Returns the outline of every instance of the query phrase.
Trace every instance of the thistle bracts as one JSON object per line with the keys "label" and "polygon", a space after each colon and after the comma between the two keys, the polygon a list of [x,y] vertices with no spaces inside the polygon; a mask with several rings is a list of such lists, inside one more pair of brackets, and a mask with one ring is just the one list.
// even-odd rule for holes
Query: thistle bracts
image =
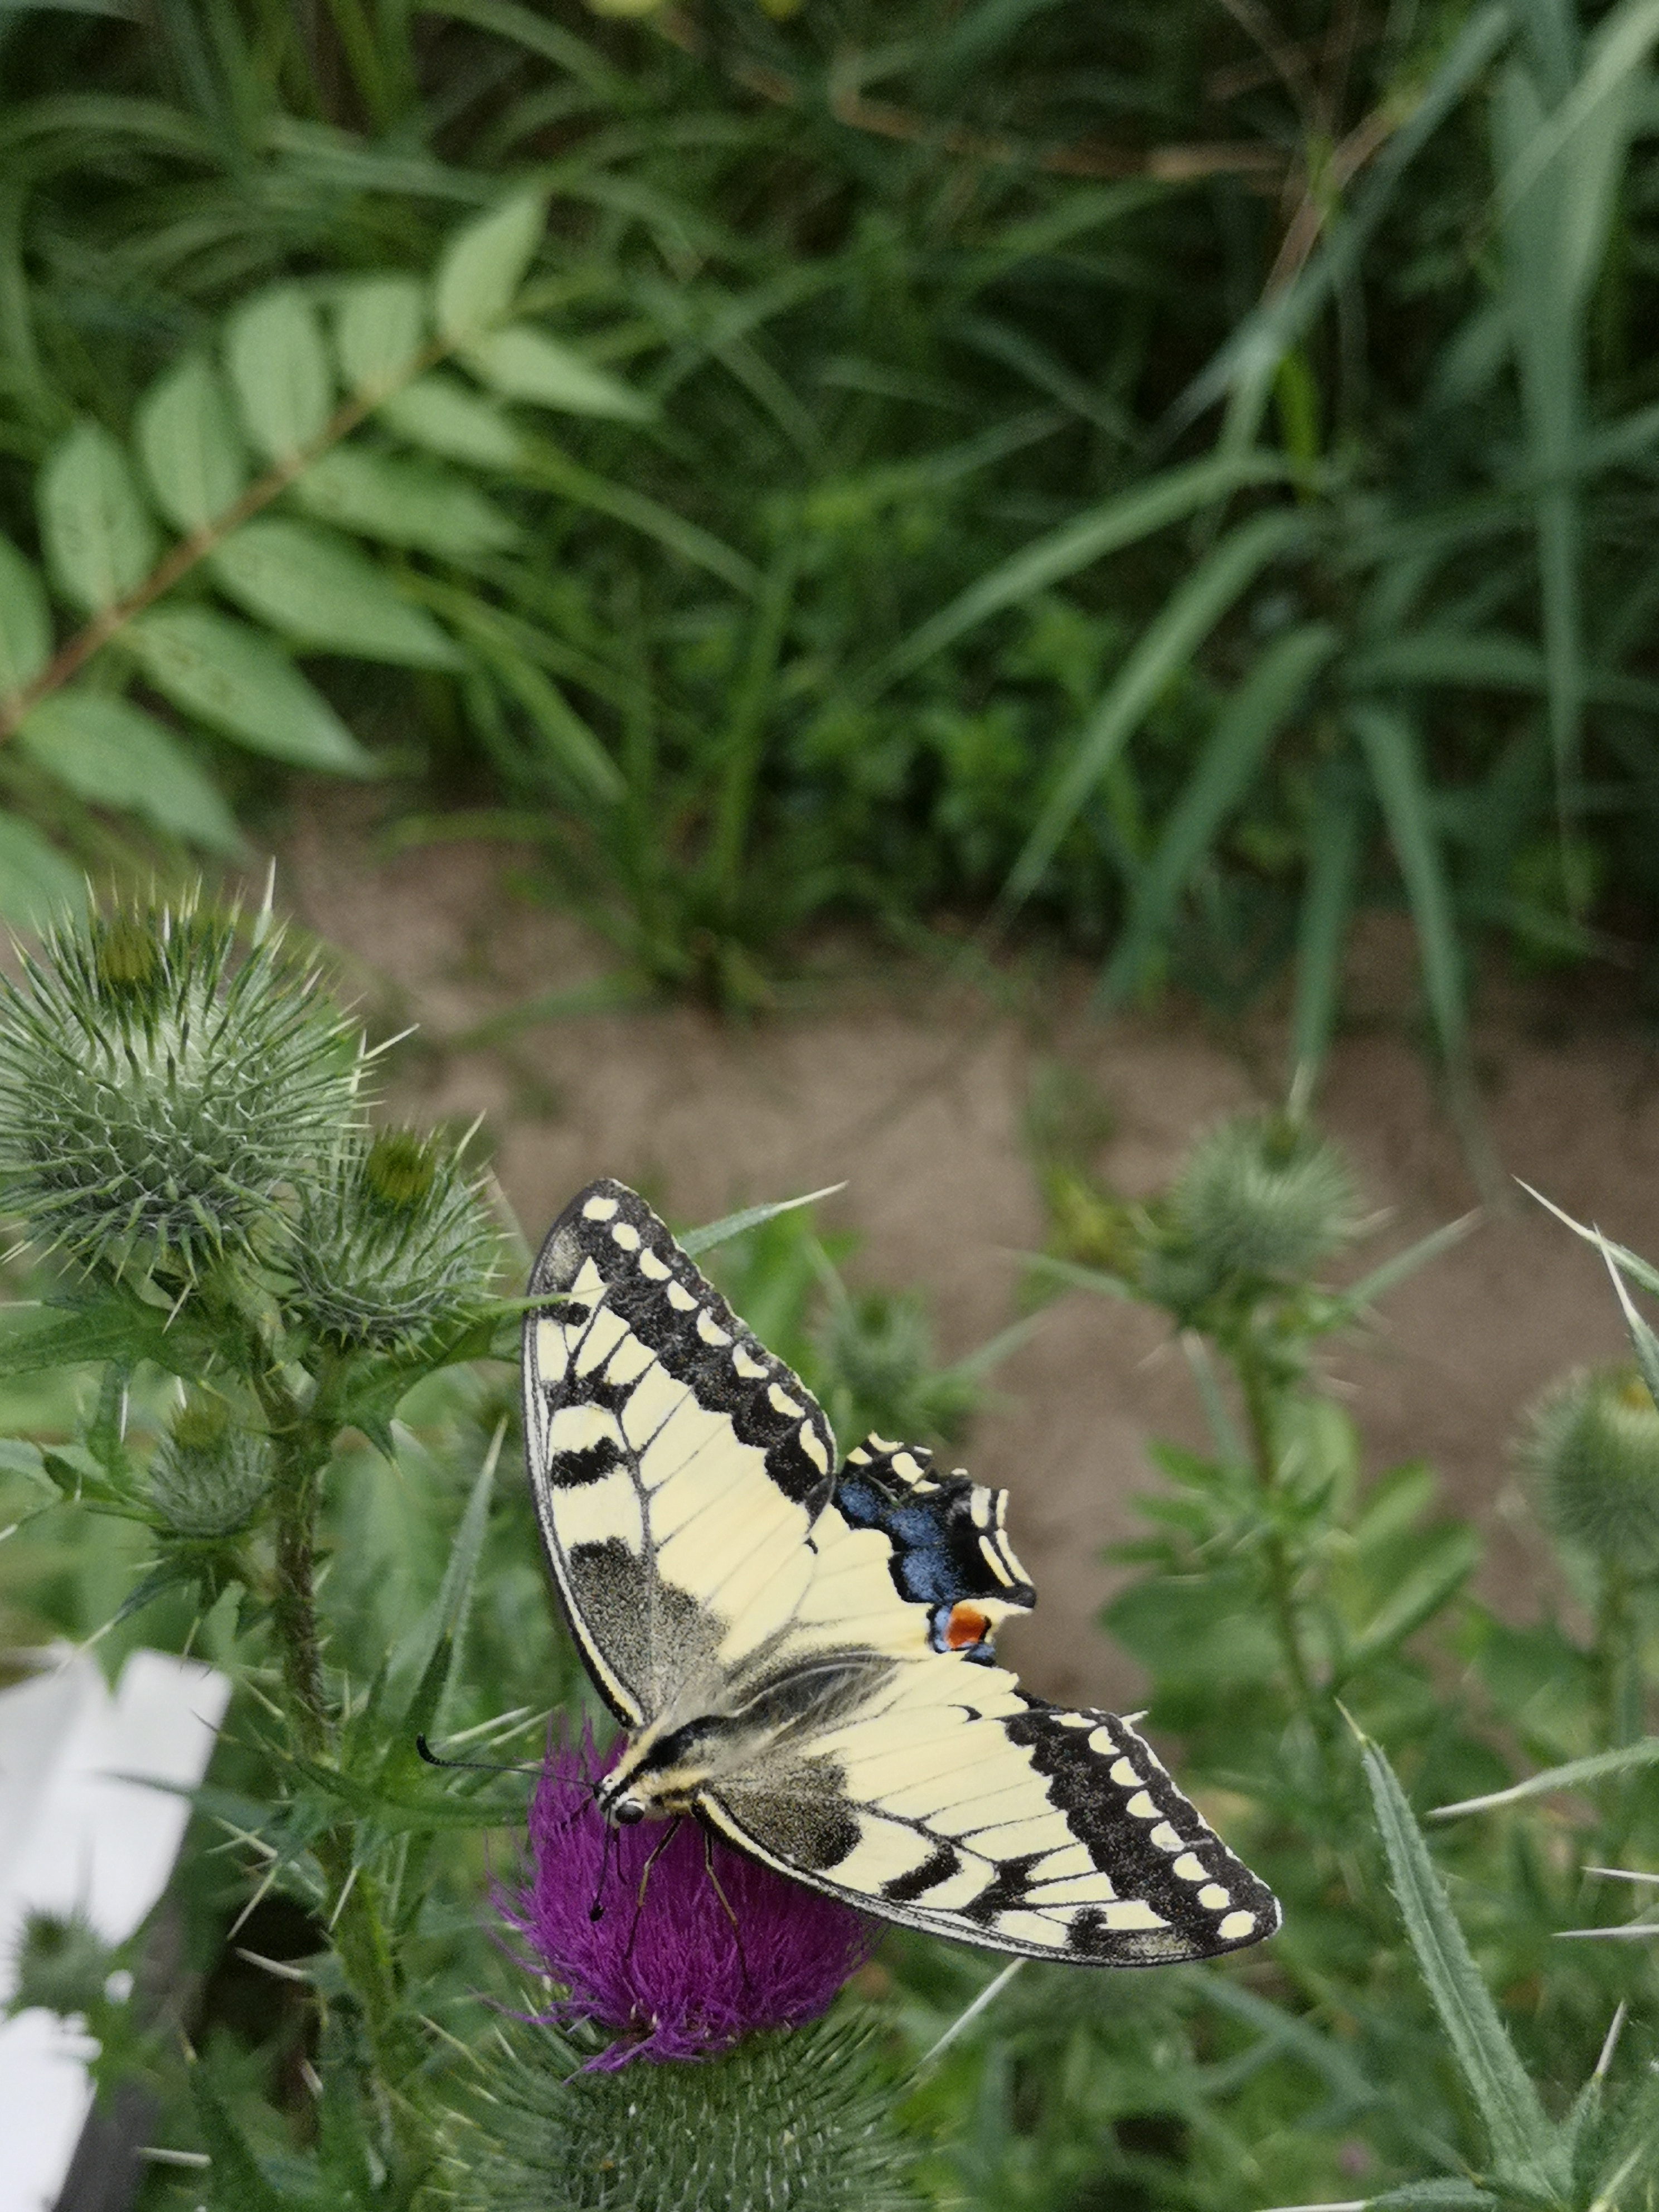
{"label": "thistle bracts", "polygon": [[23,953],[21,981],[0,985],[0,1190],[38,1248],[62,1252],[82,1267],[190,1283],[210,1264],[261,1248],[283,1197],[358,1117],[356,1052],[349,1026],[321,995],[318,969],[289,955],[264,915],[245,945],[235,910],[215,910],[192,895],[170,905],[119,901],[86,926],[65,921],[48,933],[40,955]]}
{"label": "thistle bracts", "polygon": [[484,2060],[486,2095],[453,2149],[455,2200],[469,2212],[895,2212],[918,2201],[904,2185],[912,2155],[890,2124],[891,2094],[876,2075],[869,2033],[824,2021],[800,2030],[755,2036],[718,2059],[629,2067],[618,2074],[576,2070],[576,2054],[558,2033],[531,2022],[507,2022]]}
{"label": "thistle bracts", "polygon": [[391,1128],[374,1134],[350,1133],[300,1195],[283,1305],[290,1317],[323,1341],[341,1349],[392,1350],[416,1342],[442,1317],[463,1310],[485,1295],[496,1260],[500,1240],[480,1183],[464,1174],[458,1152],[408,1129]]}
{"label": "thistle bracts", "polygon": [[198,1392],[187,1397],[153,1456],[148,1473],[149,1500],[157,1519],[167,1534],[187,1540],[213,1540],[235,1534],[248,1525],[264,1499],[270,1480],[270,1452],[265,1438],[234,1425],[223,1401]]}
{"label": "thistle bracts", "polygon": [[1595,1370],[1575,1370],[1537,1402],[1516,1456],[1531,1476],[1539,1516],[1556,1538],[1599,1563],[1638,1577],[1659,1571],[1659,1413],[1635,1366],[1617,1365]]}

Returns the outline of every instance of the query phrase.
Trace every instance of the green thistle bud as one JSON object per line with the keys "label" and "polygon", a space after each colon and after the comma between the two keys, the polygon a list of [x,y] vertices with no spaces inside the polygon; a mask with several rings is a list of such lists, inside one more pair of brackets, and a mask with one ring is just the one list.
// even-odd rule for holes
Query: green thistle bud
{"label": "green thistle bud", "polygon": [[9,2005],[13,2012],[40,2007],[65,2016],[87,2014],[102,1999],[111,1971],[112,1949],[79,1909],[67,1915],[46,1911],[30,1911],[24,1921],[15,1957],[15,1989]]}
{"label": "green thistle bud", "polygon": [[1241,1115],[1200,1140],[1188,1158],[1170,1194],[1173,1218],[1193,1261],[1212,1280],[1299,1278],[1352,1237],[1358,1228],[1358,1194],[1350,1170],[1337,1148],[1287,1115]]}
{"label": "green thistle bud", "polygon": [[156,1449],[149,1471],[150,1503],[168,1532],[185,1539],[208,1540],[230,1535],[248,1524],[264,1498],[269,1477],[268,1452],[264,1438],[234,1427],[222,1401],[192,1393],[175,1416],[169,1434]]}
{"label": "green thistle bud", "polygon": [[1617,1366],[1597,1370],[1577,1370],[1545,1395],[1534,1409],[1516,1456],[1533,1476],[1539,1514],[1553,1534],[1595,1558],[1639,1576],[1659,1570],[1659,1412],[1635,1367]]}
{"label": "green thistle bud", "polygon": [[471,2212],[574,2212],[625,2206],[675,2207],[675,2212],[891,2212],[915,2201],[903,2186],[907,2157],[887,2120],[888,2099],[872,2081],[867,2039],[830,2025],[748,2039],[727,2056],[699,2063],[634,2063],[613,2072],[550,2070],[556,2047],[544,2032],[505,2023],[513,2060],[491,2059],[489,2103],[477,2119],[483,2142],[463,2143],[459,2201]]}
{"label": "green thistle bud", "polygon": [[302,1191],[294,1244],[285,1263],[292,1283],[283,1304],[293,1319],[341,1348],[391,1349],[414,1342],[447,1316],[464,1310],[487,1292],[497,1257],[500,1239],[479,1184],[465,1178],[457,1153],[446,1152],[436,1139],[396,1128],[349,1139],[322,1176]]}
{"label": "green thistle bud", "polygon": [[252,1248],[299,1174],[356,1115],[357,1063],[345,1023],[320,997],[319,972],[283,954],[278,932],[265,930],[246,952],[239,949],[235,912],[212,912],[191,897],[173,905],[128,905],[50,933],[40,957],[24,956],[21,982],[0,982],[0,1186],[36,1241],[83,1264],[140,1267],[191,1280],[204,1262]]}

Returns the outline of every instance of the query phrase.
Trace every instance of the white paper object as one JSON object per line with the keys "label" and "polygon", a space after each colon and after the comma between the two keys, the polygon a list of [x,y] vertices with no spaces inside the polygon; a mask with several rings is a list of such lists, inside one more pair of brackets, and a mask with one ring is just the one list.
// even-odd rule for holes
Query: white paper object
{"label": "white paper object", "polygon": [[[92,1659],[66,1651],[40,1654],[36,1678],[0,1692],[0,2003],[15,1989],[16,1948],[29,1911],[82,1912],[110,1943],[131,1936],[165,1891],[191,1809],[177,1788],[155,1788],[129,1777],[188,1789],[202,1780],[229,1696],[229,1681],[215,1669],[141,1649],[129,1657],[112,1696]],[[85,2038],[52,2013],[33,2008],[0,2024],[0,2212],[51,2212],[91,2105]]]}

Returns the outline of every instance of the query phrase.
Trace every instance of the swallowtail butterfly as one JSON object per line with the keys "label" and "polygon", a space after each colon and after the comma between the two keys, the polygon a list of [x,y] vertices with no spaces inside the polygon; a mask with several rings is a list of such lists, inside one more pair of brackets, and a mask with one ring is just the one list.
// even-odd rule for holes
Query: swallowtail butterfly
{"label": "swallowtail butterfly", "polygon": [[628,1734],[622,1754],[597,1790],[611,1823],[692,1814],[719,1838],[777,1870],[882,1918],[1000,1950],[1096,1966],[1143,1966],[1212,1956],[1257,1942],[1279,1924],[1273,1895],[1214,1835],[1134,1729],[1109,1712],[1060,1708],[1030,1694],[992,1655],[994,1628],[1036,1596],[1005,1535],[1005,1495],[935,1468],[927,1449],[869,1437],[840,1462],[827,1419],[798,1376],[760,1344],[634,1191],[606,1180],[581,1191],[550,1230],[532,1276],[523,1361],[528,1471],[550,1563],[572,1630],[596,1685]]}

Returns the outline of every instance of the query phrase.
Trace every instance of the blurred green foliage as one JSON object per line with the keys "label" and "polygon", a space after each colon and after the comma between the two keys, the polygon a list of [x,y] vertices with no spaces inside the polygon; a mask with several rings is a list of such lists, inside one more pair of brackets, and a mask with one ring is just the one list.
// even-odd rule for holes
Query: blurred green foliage
{"label": "blurred green foliage", "polygon": [[[156,0],[132,20],[112,11],[15,8],[0,18],[0,523],[14,543],[0,648],[19,738],[1,752],[0,894],[23,915],[70,889],[64,862],[132,851],[112,808],[209,848],[234,838],[216,785],[259,828],[271,755],[393,775],[408,837],[493,828],[536,846],[543,882],[615,938],[617,995],[664,987],[763,1005],[799,924],[848,908],[900,927],[1025,915],[1099,958],[1109,997],[1175,980],[1231,1008],[1296,962],[1293,1057],[1316,1065],[1338,1013],[1342,946],[1358,904],[1410,908],[1431,1027],[1462,1085],[1469,959],[1492,936],[1527,967],[1645,957],[1653,903],[1654,334],[1651,15],[1642,1],[1081,6],[1066,0],[698,0],[686,6]],[[71,684],[61,658],[86,613],[105,626]]]}

